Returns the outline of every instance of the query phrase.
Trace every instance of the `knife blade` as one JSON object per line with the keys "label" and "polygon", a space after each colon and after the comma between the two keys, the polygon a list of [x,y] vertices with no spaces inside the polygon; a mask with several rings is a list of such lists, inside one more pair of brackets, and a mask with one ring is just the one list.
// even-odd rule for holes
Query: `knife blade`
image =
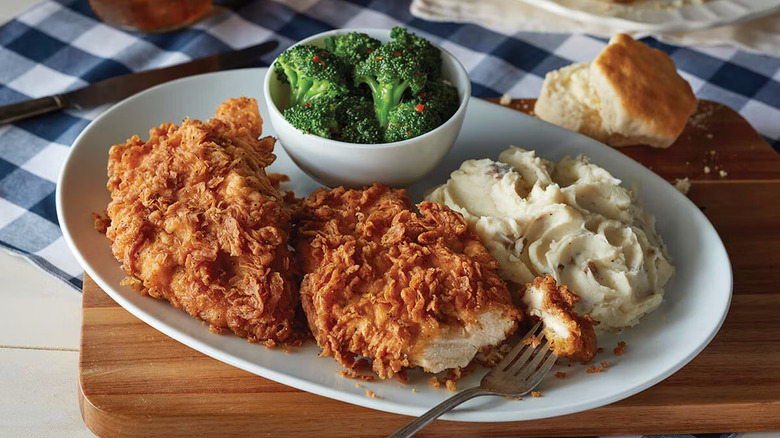
{"label": "knife blade", "polygon": [[115,102],[152,86],[176,79],[197,74],[226,70],[243,66],[255,61],[261,56],[272,51],[279,45],[279,41],[269,41],[240,50],[217,54],[201,58],[185,63],[163,68],[118,76],[94,83],[79,89],[66,93],[53,95],[0,107],[0,125],[67,108],[84,109],[106,103]]}

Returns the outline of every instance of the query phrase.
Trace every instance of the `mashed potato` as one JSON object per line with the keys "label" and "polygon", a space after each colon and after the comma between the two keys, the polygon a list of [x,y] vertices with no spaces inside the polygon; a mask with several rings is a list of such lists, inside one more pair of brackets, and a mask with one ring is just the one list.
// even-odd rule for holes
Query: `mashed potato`
{"label": "mashed potato", "polygon": [[654,219],[640,204],[634,192],[620,186],[620,181],[604,169],[590,162],[587,157],[565,158],[558,164],[536,157],[534,151],[526,151],[514,146],[500,154],[498,163],[488,159],[465,161],[448,181],[428,195],[427,200],[443,203],[463,214],[500,265],[503,277],[520,285],[531,282],[539,275],[551,274],[559,284],[566,285],[581,297],[574,309],[581,315],[588,315],[600,323],[596,330],[616,330],[637,324],[641,316],[654,310],[661,304],[665,286],[674,271],[662,240],[655,230]]}

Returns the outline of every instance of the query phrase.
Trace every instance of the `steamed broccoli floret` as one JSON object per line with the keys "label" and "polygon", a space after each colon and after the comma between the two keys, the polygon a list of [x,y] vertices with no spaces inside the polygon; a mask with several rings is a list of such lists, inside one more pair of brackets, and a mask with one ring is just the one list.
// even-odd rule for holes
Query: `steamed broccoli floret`
{"label": "steamed broccoli floret", "polygon": [[364,33],[353,32],[347,34],[330,37],[324,40],[325,48],[333,54],[342,58],[347,65],[353,66],[365,60],[370,54],[381,46],[381,42]]}
{"label": "steamed broccoli floret", "polygon": [[355,81],[357,85],[365,83],[371,90],[377,118],[382,126],[387,124],[390,112],[401,103],[404,96],[413,95],[423,90],[430,80],[437,80],[439,76],[441,67],[441,55],[438,49],[425,39],[409,33],[404,28],[396,27],[391,30],[392,41],[374,50],[368,58],[355,67]]}
{"label": "steamed broccoli floret", "polygon": [[282,53],[275,63],[275,72],[282,82],[289,83],[291,88],[290,105],[283,116],[295,127],[304,132],[326,138],[353,143],[375,143],[401,141],[421,135],[434,129],[450,118],[458,109],[460,101],[456,88],[440,79],[441,52],[425,39],[409,33],[404,28],[396,27],[391,32],[392,41],[384,45],[366,34],[355,32],[328,38],[324,41],[325,49],[309,45],[296,46]]}
{"label": "steamed broccoli floret", "polygon": [[385,141],[390,142],[404,140],[418,136],[435,129],[450,118],[457,110],[460,104],[457,89],[450,84],[440,81],[429,82],[425,89],[418,92],[412,100],[402,103],[391,110],[386,128]]}
{"label": "steamed broccoli floret", "polygon": [[288,108],[284,113],[284,117],[296,128],[304,132],[326,138],[353,143],[383,143],[383,133],[374,115],[373,106],[370,101],[360,97],[323,96],[307,102],[302,105]]}
{"label": "steamed broccoli floret", "polygon": [[346,95],[349,91],[347,80],[348,76],[346,67],[342,60],[323,49],[310,45],[299,45],[291,48],[280,54],[275,63],[275,71],[280,81],[291,84],[291,97],[290,106],[301,105],[318,97],[323,96]]}
{"label": "steamed broccoli floret", "polygon": [[417,102],[404,102],[392,109],[388,117],[388,122],[385,133],[385,142],[393,142],[405,140],[419,136],[432,130],[441,125],[442,119],[439,113],[428,108],[424,104]]}
{"label": "steamed broccoli floret", "polygon": [[369,144],[382,143],[384,140],[384,134],[375,116],[373,105],[369,99],[358,97],[349,97],[341,102],[342,113],[341,122],[341,129],[339,133],[339,139],[344,142]]}
{"label": "steamed broccoli floret", "polygon": [[339,128],[339,118],[338,113],[339,109],[338,100],[330,96],[323,96],[303,103],[302,105],[292,106],[286,109],[283,114],[285,119],[296,128],[306,133],[316,135],[325,138],[332,138]]}
{"label": "steamed broccoli floret", "polygon": [[418,102],[423,104],[432,111],[438,113],[443,123],[455,114],[460,105],[460,100],[457,89],[448,83],[443,81],[437,81],[435,82],[429,82],[425,89],[417,94]]}

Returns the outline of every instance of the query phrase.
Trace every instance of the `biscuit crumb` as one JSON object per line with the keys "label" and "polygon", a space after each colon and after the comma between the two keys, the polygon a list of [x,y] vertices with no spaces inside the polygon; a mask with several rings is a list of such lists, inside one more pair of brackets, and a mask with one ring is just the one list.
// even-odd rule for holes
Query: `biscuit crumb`
{"label": "biscuit crumb", "polygon": [[366,396],[372,398],[380,398],[380,397],[376,395],[373,391],[367,389],[365,392]]}
{"label": "biscuit crumb", "polygon": [[416,393],[418,391],[414,388],[413,387],[412,392]]}
{"label": "biscuit crumb", "polygon": [[691,186],[690,181],[688,177],[686,177],[682,179],[676,179],[674,184],[675,188],[683,194],[687,195],[689,191]]}
{"label": "biscuit crumb", "polygon": [[625,351],[626,343],[622,341],[619,341],[616,348],[613,351],[615,356],[619,356],[625,353]]}
{"label": "biscuit crumb", "polygon": [[513,399],[517,401],[521,401],[524,399],[521,397],[517,397]]}
{"label": "biscuit crumb", "polygon": [[566,373],[564,372],[556,372],[555,375],[556,378],[563,379],[566,377]]}
{"label": "biscuit crumb", "polygon": [[355,386],[356,388],[360,388],[362,385],[361,386],[360,382],[355,382]]}
{"label": "biscuit crumb", "polygon": [[601,347],[598,347],[597,349],[597,353],[600,353],[604,351],[605,350]]}
{"label": "biscuit crumb", "polygon": [[435,377],[431,377],[429,380],[430,385],[434,388],[438,388],[441,386],[441,382]]}
{"label": "biscuit crumb", "polygon": [[512,97],[508,94],[503,94],[500,98],[499,103],[502,105],[509,105],[512,101]]}
{"label": "biscuit crumb", "polygon": [[604,361],[603,360],[600,364],[602,368],[606,369],[607,367],[608,369],[608,363]]}
{"label": "biscuit crumb", "polygon": [[537,398],[542,397],[542,393],[538,391],[532,391],[531,393],[533,397]]}
{"label": "biscuit crumb", "polygon": [[708,166],[704,166],[704,172],[705,174],[709,174],[711,172],[711,168]]}

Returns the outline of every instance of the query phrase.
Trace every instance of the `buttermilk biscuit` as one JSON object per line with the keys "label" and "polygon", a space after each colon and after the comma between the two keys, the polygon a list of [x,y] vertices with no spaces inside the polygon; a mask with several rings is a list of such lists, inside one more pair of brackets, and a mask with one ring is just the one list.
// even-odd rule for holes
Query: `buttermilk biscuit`
{"label": "buttermilk biscuit", "polygon": [[589,136],[612,146],[622,146],[636,144],[646,144],[654,147],[665,148],[671,145],[683,130],[689,117],[696,108],[697,101],[689,85],[677,72],[673,61],[662,51],[654,49],[623,34],[617,34],[591,64],[574,64],[547,74],[534,111],[541,119]]}

